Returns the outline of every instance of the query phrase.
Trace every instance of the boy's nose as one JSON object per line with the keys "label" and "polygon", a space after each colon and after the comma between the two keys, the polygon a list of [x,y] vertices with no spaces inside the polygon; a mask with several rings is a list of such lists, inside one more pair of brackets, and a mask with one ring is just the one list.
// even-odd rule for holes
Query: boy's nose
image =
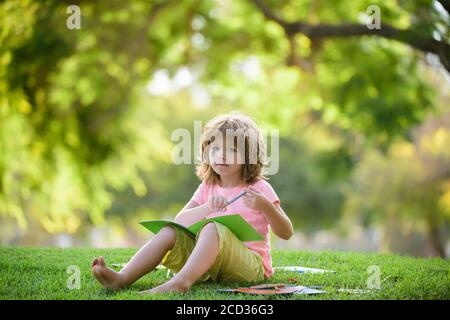
{"label": "boy's nose", "polygon": [[225,160],[226,158],[226,153],[222,150],[221,149],[218,153],[218,159]]}
{"label": "boy's nose", "polygon": [[226,156],[223,152],[222,154],[219,154],[217,158],[218,161],[224,163],[226,163]]}

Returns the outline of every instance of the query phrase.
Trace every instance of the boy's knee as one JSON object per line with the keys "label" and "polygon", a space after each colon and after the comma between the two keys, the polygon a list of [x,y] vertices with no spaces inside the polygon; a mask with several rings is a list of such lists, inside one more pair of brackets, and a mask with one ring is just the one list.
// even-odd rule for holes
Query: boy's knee
{"label": "boy's knee", "polygon": [[204,226],[200,232],[200,236],[217,236],[218,234],[217,228],[215,224],[216,223],[210,222]]}
{"label": "boy's knee", "polygon": [[163,237],[164,237],[165,240],[168,241],[172,248],[175,244],[176,240],[176,232],[173,226],[166,226],[161,229],[158,234]]}

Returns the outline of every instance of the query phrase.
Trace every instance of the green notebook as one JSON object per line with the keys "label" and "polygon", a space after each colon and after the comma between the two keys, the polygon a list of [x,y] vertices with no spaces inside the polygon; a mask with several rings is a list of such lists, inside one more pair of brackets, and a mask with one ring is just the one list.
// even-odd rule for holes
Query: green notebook
{"label": "green notebook", "polygon": [[143,221],[139,223],[149,230],[156,234],[165,226],[174,225],[186,230],[194,236],[198,233],[205,224],[209,222],[214,221],[218,222],[226,226],[242,241],[263,241],[264,239],[259,233],[238,214],[234,214],[232,215],[228,215],[207,219],[202,220],[192,225],[187,228],[186,227],[171,221],[158,220]]}

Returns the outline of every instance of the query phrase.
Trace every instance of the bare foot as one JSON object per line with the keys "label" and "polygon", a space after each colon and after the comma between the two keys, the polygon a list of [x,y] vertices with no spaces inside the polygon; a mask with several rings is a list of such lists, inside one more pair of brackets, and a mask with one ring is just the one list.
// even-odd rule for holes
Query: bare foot
{"label": "bare foot", "polygon": [[140,292],[138,293],[143,294],[163,293],[166,292],[179,292],[183,293],[187,292],[190,288],[190,286],[186,285],[186,284],[172,279],[165,283],[152,289]]}
{"label": "bare foot", "polygon": [[92,263],[92,272],[95,277],[104,287],[109,288],[116,289],[120,288],[124,286],[123,279],[122,275],[115,271],[107,267],[103,257],[99,257],[94,259]]}

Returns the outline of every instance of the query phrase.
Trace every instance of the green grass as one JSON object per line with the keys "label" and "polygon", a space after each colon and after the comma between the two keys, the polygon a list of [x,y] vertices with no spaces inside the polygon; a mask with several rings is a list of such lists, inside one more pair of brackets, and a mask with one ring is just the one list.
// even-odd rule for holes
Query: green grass
{"label": "green grass", "polygon": [[[271,279],[271,283],[295,283],[306,286],[323,286],[327,294],[311,296],[294,295],[273,297],[214,292],[217,288],[237,285],[239,284],[217,284],[209,282],[194,285],[189,293],[183,294],[170,293],[147,296],[140,296],[137,292],[154,287],[167,280],[165,270],[157,270],[142,278],[126,290],[114,291],[101,288],[90,273],[90,264],[93,256],[104,255],[108,264],[126,262],[135,253],[135,249],[85,249],[29,248],[0,247],[0,299],[450,299],[450,261],[442,259],[420,259],[401,256],[346,252],[335,252],[273,251],[273,266],[297,265],[335,270],[337,274],[300,274],[288,272],[279,272]],[[338,288],[367,289],[367,280],[370,275],[367,270],[370,265],[377,265],[380,269],[381,288],[364,294],[353,294],[337,292]],[[81,289],[67,289],[67,281],[71,274],[66,272],[69,265],[77,265],[80,269]]]}

